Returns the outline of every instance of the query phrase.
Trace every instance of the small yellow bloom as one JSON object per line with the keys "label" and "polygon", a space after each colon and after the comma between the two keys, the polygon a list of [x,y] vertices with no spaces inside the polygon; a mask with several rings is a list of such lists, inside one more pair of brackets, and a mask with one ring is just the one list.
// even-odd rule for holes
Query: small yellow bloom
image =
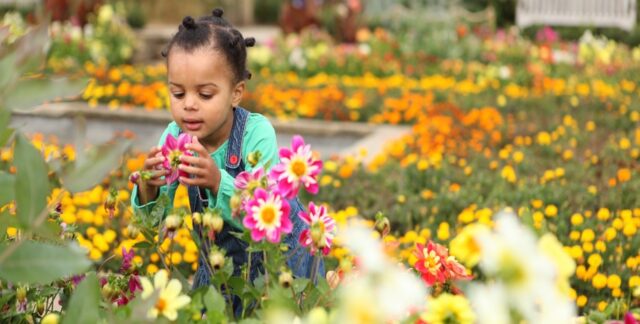
{"label": "small yellow bloom", "polygon": [[583,295],[577,296],[576,303],[578,307],[583,307],[587,304],[588,300],[587,296]]}
{"label": "small yellow bloom", "polygon": [[607,286],[607,278],[604,274],[598,273],[593,277],[592,282],[593,287],[597,289],[601,289]]}
{"label": "small yellow bloom", "polygon": [[548,205],[545,209],[545,215],[549,217],[553,217],[557,216],[558,210],[556,206],[552,204],[553,205]]}
{"label": "small yellow bloom", "polygon": [[618,275],[614,274],[613,274],[609,276],[607,280],[607,287],[610,289],[615,289],[620,287],[621,283],[621,279]]}
{"label": "small yellow bloom", "polygon": [[574,213],[571,217],[571,223],[572,225],[577,226],[582,224],[584,220],[584,217],[579,213]]}
{"label": "small yellow bloom", "polygon": [[589,228],[587,228],[582,232],[581,241],[584,242],[590,242],[594,240],[595,238],[595,234],[593,230]]}
{"label": "small yellow bloom", "polygon": [[607,220],[610,218],[610,211],[606,208],[600,208],[597,213],[597,218],[600,220],[606,221]]}

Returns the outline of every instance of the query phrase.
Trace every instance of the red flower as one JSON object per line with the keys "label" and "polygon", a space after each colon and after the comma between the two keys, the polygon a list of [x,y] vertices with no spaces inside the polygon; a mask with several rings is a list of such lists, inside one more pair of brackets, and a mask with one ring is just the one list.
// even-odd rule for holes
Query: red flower
{"label": "red flower", "polygon": [[426,247],[422,244],[417,244],[414,254],[418,259],[414,266],[420,273],[422,278],[429,287],[437,283],[444,283],[446,280],[446,269],[443,263],[446,259],[438,253],[439,248],[436,244],[429,240]]}

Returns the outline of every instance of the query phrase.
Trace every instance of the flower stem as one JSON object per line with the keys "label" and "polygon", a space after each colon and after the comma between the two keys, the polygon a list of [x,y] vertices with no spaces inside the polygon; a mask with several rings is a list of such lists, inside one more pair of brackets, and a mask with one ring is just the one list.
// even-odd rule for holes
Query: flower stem
{"label": "flower stem", "polygon": [[310,277],[312,284],[316,285],[317,276],[320,264],[321,259],[322,261],[322,257],[319,253],[319,250],[314,256],[312,268],[312,272]]}

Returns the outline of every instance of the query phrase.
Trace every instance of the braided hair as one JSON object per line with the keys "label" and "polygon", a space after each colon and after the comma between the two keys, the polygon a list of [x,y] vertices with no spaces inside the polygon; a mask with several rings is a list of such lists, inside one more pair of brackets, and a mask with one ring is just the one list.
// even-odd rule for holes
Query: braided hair
{"label": "braided hair", "polygon": [[172,48],[176,46],[188,52],[207,46],[223,54],[227,61],[230,65],[236,82],[249,79],[251,78],[251,73],[246,69],[247,48],[255,45],[255,41],[254,37],[244,38],[241,33],[222,17],[224,12],[220,7],[213,10],[211,15],[202,17],[196,20],[189,16],[185,17],[179,26],[178,31],[173,37],[162,52],[163,57],[167,58]]}

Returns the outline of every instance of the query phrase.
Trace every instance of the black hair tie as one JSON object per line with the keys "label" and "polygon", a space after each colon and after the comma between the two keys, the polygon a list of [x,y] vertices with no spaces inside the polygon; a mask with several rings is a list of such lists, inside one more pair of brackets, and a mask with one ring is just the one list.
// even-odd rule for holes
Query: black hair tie
{"label": "black hair tie", "polygon": [[251,37],[247,38],[245,38],[244,41],[246,47],[250,47],[254,46],[256,42],[255,38]]}
{"label": "black hair tie", "polygon": [[197,28],[197,25],[194,19],[190,16],[186,16],[183,20],[182,22],[182,26],[184,26],[184,28],[191,30],[193,30]]}
{"label": "black hair tie", "polygon": [[223,9],[219,8],[215,8],[212,12],[212,16],[220,18],[222,18],[222,17],[224,13]]}

